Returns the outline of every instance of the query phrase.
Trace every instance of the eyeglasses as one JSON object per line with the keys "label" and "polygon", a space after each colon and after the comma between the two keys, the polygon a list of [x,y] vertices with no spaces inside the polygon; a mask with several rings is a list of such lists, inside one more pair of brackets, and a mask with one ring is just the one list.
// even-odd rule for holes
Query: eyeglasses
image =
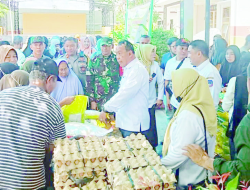
{"label": "eyeglasses", "polygon": [[[18,84],[18,88],[19,87],[23,86],[13,77],[12,76],[10,73],[11,78]],[[6,75],[0,67],[0,70],[3,74],[4,77]]]}

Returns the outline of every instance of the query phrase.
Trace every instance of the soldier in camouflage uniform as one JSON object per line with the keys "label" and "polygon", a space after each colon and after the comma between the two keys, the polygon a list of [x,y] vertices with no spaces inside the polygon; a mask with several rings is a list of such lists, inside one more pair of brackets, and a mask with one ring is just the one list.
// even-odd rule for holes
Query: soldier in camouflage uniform
{"label": "soldier in camouflage uniform", "polygon": [[33,58],[37,60],[38,59],[42,59],[49,58],[49,57],[44,55],[45,48],[46,44],[45,46],[45,41],[44,37],[40,36],[36,36],[31,38],[31,43],[30,47],[32,51],[32,54],[26,58],[25,62],[31,58]]}
{"label": "soldier in camouflage uniform", "polygon": [[97,110],[101,110],[101,108],[113,95],[117,93],[119,86],[120,79],[119,70],[119,63],[117,62],[116,55],[112,52],[113,40],[108,37],[103,37],[101,43],[101,51],[93,57],[89,62],[86,74],[86,95],[88,95],[91,103],[91,109]]}

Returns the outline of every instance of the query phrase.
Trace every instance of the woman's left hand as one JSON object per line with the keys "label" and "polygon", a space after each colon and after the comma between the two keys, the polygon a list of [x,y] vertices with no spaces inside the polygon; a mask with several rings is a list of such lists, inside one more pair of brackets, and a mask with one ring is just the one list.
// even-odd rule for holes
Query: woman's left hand
{"label": "woman's left hand", "polygon": [[152,82],[153,78],[151,76],[149,79],[149,82]]}

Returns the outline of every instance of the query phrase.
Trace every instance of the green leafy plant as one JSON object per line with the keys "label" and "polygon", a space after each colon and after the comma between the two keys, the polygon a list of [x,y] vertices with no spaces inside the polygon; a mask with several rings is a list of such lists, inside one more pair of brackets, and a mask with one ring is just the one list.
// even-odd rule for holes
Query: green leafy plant
{"label": "green leafy plant", "polygon": [[230,181],[228,183],[226,186],[226,190],[233,190],[237,189],[239,182],[240,173],[238,173],[237,176]]}
{"label": "green leafy plant", "polygon": [[5,16],[5,15],[9,10],[9,8],[7,6],[0,2],[0,18]]}
{"label": "green leafy plant", "polygon": [[157,48],[156,52],[160,59],[161,57],[162,59],[163,54],[167,53],[169,50],[167,44],[167,40],[170,38],[175,36],[174,31],[172,30],[164,30],[161,28],[153,30],[151,38],[151,44],[156,46]]}
{"label": "green leafy plant", "polygon": [[116,44],[120,41],[123,40],[127,40],[129,38],[129,34],[125,35],[125,29],[124,25],[120,24],[121,25],[116,25],[114,28],[114,29],[110,34],[109,36],[113,38],[115,44]]}
{"label": "green leafy plant", "polygon": [[233,180],[228,181],[228,178],[231,174],[231,172],[226,173],[221,175],[219,174],[216,176],[212,176],[211,178],[216,180],[217,184],[206,184],[206,187],[199,187],[195,189],[198,190],[237,190],[239,184],[239,186],[240,187],[242,187],[242,190],[247,190],[248,186],[248,182],[242,181],[240,186],[239,181],[240,173],[236,174],[238,175],[232,179]]}

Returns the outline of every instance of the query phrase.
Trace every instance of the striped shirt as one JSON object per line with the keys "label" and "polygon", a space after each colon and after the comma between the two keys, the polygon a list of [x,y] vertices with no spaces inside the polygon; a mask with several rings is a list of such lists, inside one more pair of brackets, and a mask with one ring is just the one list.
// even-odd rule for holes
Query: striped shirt
{"label": "striped shirt", "polygon": [[52,143],[57,138],[65,138],[66,136],[64,120],[60,107],[57,102],[44,91],[37,87],[25,86],[27,87],[18,87],[5,90],[0,93],[0,189],[39,189],[45,187],[45,171],[43,163],[45,155],[45,150],[51,142]]}

